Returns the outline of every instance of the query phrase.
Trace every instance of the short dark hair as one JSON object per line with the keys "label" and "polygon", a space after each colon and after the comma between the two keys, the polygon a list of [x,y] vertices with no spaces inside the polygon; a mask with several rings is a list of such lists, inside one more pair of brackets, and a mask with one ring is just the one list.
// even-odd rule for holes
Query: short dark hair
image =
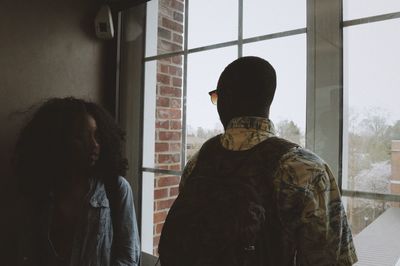
{"label": "short dark hair", "polygon": [[92,102],[72,97],[65,98],[54,98],[47,100],[36,109],[27,123],[22,129],[16,144],[15,155],[14,159],[15,165],[15,172],[17,176],[20,189],[23,194],[45,197],[54,189],[54,182],[57,182],[55,175],[64,170],[65,165],[63,162],[65,149],[68,149],[68,141],[71,137],[74,125],[81,122],[88,115],[92,116],[95,120],[97,125],[97,131],[101,149],[99,158],[95,166],[96,177],[101,179],[105,182],[109,182],[109,179],[118,178],[119,175],[125,175],[127,168],[127,161],[123,155],[124,133],[118,126],[110,114],[98,105]]}
{"label": "short dark hair", "polygon": [[[229,114],[224,113],[224,111],[220,112],[220,116],[231,116],[230,119],[239,116],[265,116],[267,113],[274,97],[276,86],[276,74],[275,70],[269,62],[261,58],[253,56],[248,56],[237,59],[228,65],[221,74],[217,84],[218,102],[225,96],[229,94],[231,100],[230,104],[235,108],[229,108]],[[219,108],[225,108],[225,106],[219,106]],[[223,104],[228,104],[223,101],[222,100]],[[221,120],[226,119],[221,117]]]}

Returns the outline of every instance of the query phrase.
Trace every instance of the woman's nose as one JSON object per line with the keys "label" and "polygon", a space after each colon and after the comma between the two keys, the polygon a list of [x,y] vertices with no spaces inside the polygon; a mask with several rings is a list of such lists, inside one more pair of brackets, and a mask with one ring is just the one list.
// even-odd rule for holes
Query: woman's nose
{"label": "woman's nose", "polygon": [[95,137],[92,137],[91,145],[93,150],[97,152],[98,152],[100,148],[100,144],[98,142]]}

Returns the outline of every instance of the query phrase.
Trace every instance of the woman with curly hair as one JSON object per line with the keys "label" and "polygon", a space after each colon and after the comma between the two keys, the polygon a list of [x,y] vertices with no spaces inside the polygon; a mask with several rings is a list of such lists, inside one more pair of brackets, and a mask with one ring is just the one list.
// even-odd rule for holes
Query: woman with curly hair
{"label": "woman with curly hair", "polygon": [[16,146],[15,167],[24,201],[21,220],[24,224],[21,229],[19,253],[19,263],[23,265],[57,266],[118,265],[138,265],[140,254],[139,238],[136,220],[131,187],[123,177],[127,168],[127,161],[123,156],[124,133],[106,111],[94,103],[71,97],[66,98],[55,98],[48,100],[38,108],[21,132]]}

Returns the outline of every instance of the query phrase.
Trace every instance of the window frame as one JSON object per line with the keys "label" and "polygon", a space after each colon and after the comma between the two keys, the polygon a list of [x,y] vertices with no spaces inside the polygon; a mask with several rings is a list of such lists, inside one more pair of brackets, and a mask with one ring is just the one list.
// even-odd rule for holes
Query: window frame
{"label": "window frame", "polygon": [[[306,148],[314,151],[326,160],[331,167],[343,196],[357,198],[380,200],[395,202],[400,202],[400,195],[377,193],[342,189],[343,178],[346,174],[346,158],[347,141],[345,124],[347,117],[348,107],[345,89],[343,85],[343,28],[352,26],[400,18],[400,12],[392,13],[344,21],[342,16],[343,10],[343,0],[320,1],[316,0],[307,0],[306,15],[307,22],[305,28],[301,28],[247,38],[243,38],[243,0],[237,0],[238,8],[238,35],[236,40],[208,45],[194,48],[188,48],[188,15],[190,0],[185,0],[184,15],[183,50],[151,56],[146,56],[144,51],[141,66],[140,97],[135,100],[131,99],[125,99],[128,103],[139,106],[141,110],[134,109],[140,115],[138,133],[134,133],[136,141],[143,145],[144,105],[145,63],[178,55],[183,57],[182,96],[182,122],[181,171],[170,170],[158,168],[144,167],[142,163],[142,155],[143,147],[133,149],[129,159],[137,162],[132,172],[133,184],[137,184],[136,207],[139,225],[142,218],[142,195],[143,173],[165,174],[172,175],[181,175],[186,161],[186,134],[187,112],[186,107],[187,85],[187,71],[188,55],[191,54],[225,47],[236,46],[238,59],[243,55],[243,45],[256,42],[297,35],[306,34],[307,71],[306,120]],[[317,119],[326,108],[332,108],[336,116],[330,117],[334,126],[326,129],[333,131],[333,139],[328,147],[321,147],[319,143],[324,138],[319,130],[324,126]],[[124,51],[119,41],[119,61]],[[123,92],[125,88],[120,88],[117,83],[117,94]],[[146,23],[142,23],[143,36],[146,32]],[[118,34],[120,39],[124,30],[120,29]],[[145,39],[143,38],[143,50],[146,50]],[[328,47],[330,55],[322,49]],[[126,122],[128,128],[133,122]],[[120,102],[125,97],[117,97]],[[124,110],[119,110],[122,115]],[[121,106],[127,106],[126,102]],[[326,14],[326,10],[331,11]],[[130,136],[128,131],[128,141]]]}
{"label": "window frame", "polygon": [[[339,186],[342,192],[342,196],[353,198],[360,198],[365,199],[380,200],[394,202],[400,202],[400,195],[393,194],[377,193],[373,192],[361,191],[346,189],[342,189],[342,185]],[[394,19],[400,19],[400,12],[392,12],[394,13],[389,13],[373,16],[364,17],[355,19],[347,20],[341,20],[341,26],[342,34],[344,28],[353,26],[362,25]],[[342,134],[342,139],[347,137],[345,133],[346,129],[343,129]],[[341,181],[343,177],[342,174],[339,178],[341,185]],[[345,106],[345,111],[347,111],[347,106]]]}

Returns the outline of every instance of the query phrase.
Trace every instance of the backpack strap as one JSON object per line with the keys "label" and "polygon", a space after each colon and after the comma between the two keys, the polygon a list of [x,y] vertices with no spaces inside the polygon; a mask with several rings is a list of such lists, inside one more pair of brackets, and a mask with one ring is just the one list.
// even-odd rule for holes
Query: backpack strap
{"label": "backpack strap", "polygon": [[[198,169],[202,167],[202,170],[207,169],[210,175],[214,175],[219,172],[219,168],[232,168],[232,175],[234,175],[240,167],[247,165],[246,169],[251,169],[252,167],[261,166],[264,168],[266,173],[275,173],[279,164],[280,159],[291,149],[299,146],[299,145],[279,137],[270,137],[251,148],[247,150],[237,151],[225,149],[221,142],[221,134],[206,141],[200,149],[197,161],[192,173],[188,178]],[[235,164],[240,156],[244,157],[236,166],[231,164]]]}

